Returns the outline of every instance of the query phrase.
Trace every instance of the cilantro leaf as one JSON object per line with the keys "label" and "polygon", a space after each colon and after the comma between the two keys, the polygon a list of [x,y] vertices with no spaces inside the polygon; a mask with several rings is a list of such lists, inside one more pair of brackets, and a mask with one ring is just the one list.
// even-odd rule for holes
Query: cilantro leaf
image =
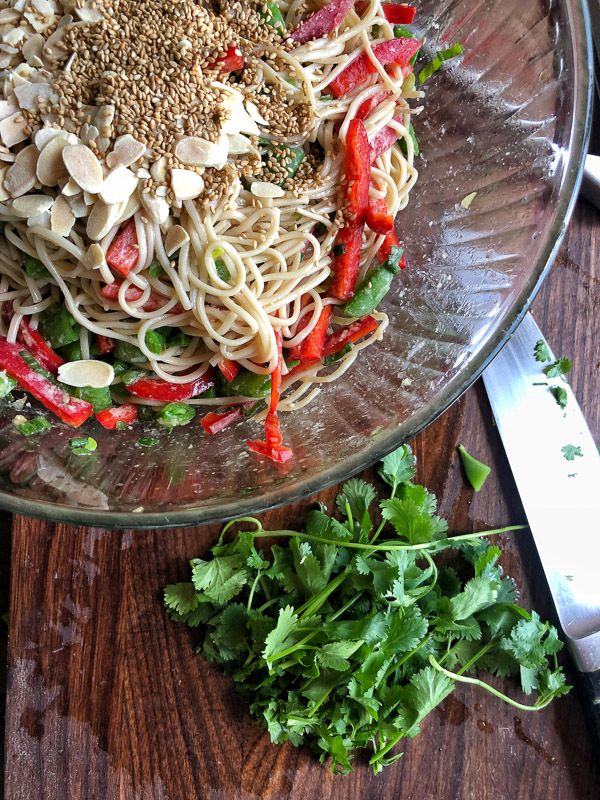
{"label": "cilantro leaf", "polygon": [[584,457],[580,446],[575,446],[571,444],[567,444],[560,449],[563,454],[565,459],[569,461],[573,461],[577,457]]}
{"label": "cilantro leaf", "polygon": [[571,360],[562,357],[543,369],[543,371],[548,378],[552,378],[561,376],[569,372],[572,368]]}
{"label": "cilantro leaf", "polygon": [[362,645],[362,641],[337,641],[325,645],[317,652],[317,658],[322,665],[339,671],[347,670],[350,666],[349,657]]}
{"label": "cilantro leaf", "polygon": [[186,614],[194,610],[198,604],[197,594],[193,584],[187,583],[177,583],[166,586],[164,592],[164,600],[167,607],[181,614]]}
{"label": "cilantro leaf", "polygon": [[345,514],[347,502],[352,515],[355,520],[360,520],[368,509],[371,503],[375,498],[376,494],[373,486],[360,479],[352,478],[344,484],[341,494],[336,499],[336,503],[340,511]]}
{"label": "cilantro leaf", "polygon": [[550,393],[552,393],[561,409],[563,409],[566,407],[568,398],[567,393],[564,387],[558,386],[554,386],[550,387]]}
{"label": "cilantro leaf", "polygon": [[540,338],[537,342],[534,347],[534,353],[535,359],[539,362],[550,362],[552,359],[548,346],[544,340]]}
{"label": "cilantro leaf", "polygon": [[379,474],[385,482],[392,486],[392,496],[394,495],[398,486],[403,483],[409,481],[414,477],[416,470],[414,465],[415,461],[410,448],[408,445],[404,445],[386,456],[382,461],[382,465],[379,470]]}
{"label": "cilantro leaf", "polygon": [[297,624],[298,618],[294,612],[294,608],[289,606],[280,609],[276,627],[267,635],[265,642],[265,646],[262,654],[266,661],[271,660],[274,655],[290,646],[294,641],[290,635],[295,629]]}
{"label": "cilantro leaf", "polygon": [[429,542],[439,538],[447,531],[447,523],[439,517],[432,515],[410,496],[404,499],[396,498],[382,501],[381,506],[383,518],[391,522],[397,533],[410,544],[419,544]]}

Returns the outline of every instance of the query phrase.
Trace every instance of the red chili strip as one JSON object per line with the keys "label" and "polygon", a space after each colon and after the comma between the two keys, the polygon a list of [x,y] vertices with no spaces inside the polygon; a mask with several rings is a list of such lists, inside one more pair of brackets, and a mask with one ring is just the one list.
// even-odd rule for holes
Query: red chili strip
{"label": "red chili strip", "polygon": [[318,321],[310,333],[302,343],[301,353],[300,357],[302,361],[317,359],[321,359],[324,344],[333,311],[333,305],[327,305],[322,308]]}
{"label": "red chili strip", "polygon": [[337,28],[346,16],[354,4],[354,0],[332,0],[300,25],[289,35],[294,41],[303,44],[309,40],[322,37],[327,35]]}
{"label": "red chili strip", "polygon": [[[163,307],[170,300],[151,291],[150,297],[140,309],[146,312],[153,312]],[[102,297],[117,302],[121,283],[116,281],[111,284],[105,285],[101,290]],[[144,291],[134,286],[129,286],[125,292],[125,300],[128,302],[134,302],[142,296]],[[183,313],[183,308],[179,301],[167,313],[174,314]]]}
{"label": "red chili strip", "polygon": [[323,356],[331,355],[341,350],[348,341],[354,343],[363,338],[377,329],[378,323],[376,319],[369,315],[339,329],[328,336],[325,341],[322,353]]}
{"label": "red chili strip", "polygon": [[26,390],[63,421],[74,427],[78,427],[94,413],[91,403],[72,397],[46,378],[29,367],[20,355],[23,345],[10,343],[4,337],[0,337],[0,369],[4,369],[9,375],[17,380],[22,388]]}
{"label": "red chili strip", "polygon": [[[377,70],[367,53],[363,52],[348,65],[329,85],[329,89],[335,96],[339,97],[346,94],[366,81],[370,74],[374,74]],[[382,66],[390,64],[397,64],[403,67],[408,67],[410,60],[420,47],[421,41],[406,37],[401,37],[382,42],[373,46],[373,53]]]}
{"label": "red chili strip", "polygon": [[369,197],[366,220],[367,226],[374,232],[387,235],[393,231],[393,216],[389,214],[384,200],[375,198]]}
{"label": "red chili strip", "polygon": [[152,399],[167,402],[183,401],[199,395],[214,385],[213,371],[210,367],[202,376],[190,382],[182,383],[170,383],[158,377],[142,377],[127,385],[127,389],[136,396],[146,399]]}
{"label": "red chili strip", "polygon": [[134,404],[124,404],[114,408],[109,408],[97,413],[96,416],[97,421],[106,429],[116,429],[119,422],[123,422],[127,425],[138,419],[138,407]]}
{"label": "red chili strip", "polygon": [[132,217],[119,233],[111,244],[107,252],[106,257],[107,263],[124,276],[128,275],[138,262],[139,255],[135,221]]}
{"label": "red chili strip", "polygon": [[387,21],[391,24],[409,24],[413,22],[416,14],[416,7],[392,2],[382,3],[382,8]]}
{"label": "red chili strip", "polygon": [[382,90],[374,94],[366,100],[360,105],[356,114],[356,118],[363,120],[367,119],[375,109],[378,106],[387,98],[390,93],[388,91]]}
{"label": "red chili strip", "polygon": [[[44,338],[40,335],[38,331],[32,329],[30,325],[27,317],[22,317],[17,334],[17,341],[35,357],[39,364],[56,376],[58,372],[58,367],[65,363],[64,359],[51,348]],[[2,309],[2,317],[7,330],[14,315],[12,303],[4,303]]]}
{"label": "red chili strip", "polygon": [[[377,253],[377,257],[380,264],[389,258],[392,245],[393,246],[400,246],[400,242],[396,233],[393,230],[383,241]],[[406,268],[406,263],[403,255],[401,257],[397,265],[402,269]]]}
{"label": "red chili strip", "polygon": [[104,336],[99,334],[95,334],[95,337],[98,348],[100,354],[104,354],[113,351],[115,342],[113,338]]}
{"label": "red chili strip", "polygon": [[233,45],[227,48],[225,53],[217,58],[214,64],[221,72],[228,73],[242,69],[244,65],[244,55],[238,46]]}
{"label": "red chili strip", "polygon": [[243,406],[238,405],[231,408],[226,411],[220,413],[211,411],[201,419],[201,423],[206,433],[213,435],[221,431],[243,415]]}

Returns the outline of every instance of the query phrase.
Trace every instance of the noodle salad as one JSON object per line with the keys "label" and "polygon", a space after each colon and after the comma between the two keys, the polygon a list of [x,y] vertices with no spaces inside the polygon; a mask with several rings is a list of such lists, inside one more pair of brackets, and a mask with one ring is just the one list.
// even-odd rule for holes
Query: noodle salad
{"label": "noodle salad", "polygon": [[[417,147],[411,120],[422,108],[412,67],[421,43],[405,26],[414,20],[415,7],[387,2],[272,0],[149,0],[11,0],[0,3],[0,219],[3,230],[0,240],[0,396],[19,386],[75,428],[94,416],[106,428],[122,429],[142,418],[169,427],[185,424],[203,407],[202,426],[211,435],[250,413],[265,421],[265,439],[248,442],[253,452],[282,463],[293,455],[283,443],[278,413],[301,408],[350,367],[360,350],[382,338],[389,319],[377,307],[405,263],[393,223],[418,176],[414,164]],[[443,51],[420,73],[421,81],[453,52]],[[41,417],[26,423],[29,434],[48,426]]]}

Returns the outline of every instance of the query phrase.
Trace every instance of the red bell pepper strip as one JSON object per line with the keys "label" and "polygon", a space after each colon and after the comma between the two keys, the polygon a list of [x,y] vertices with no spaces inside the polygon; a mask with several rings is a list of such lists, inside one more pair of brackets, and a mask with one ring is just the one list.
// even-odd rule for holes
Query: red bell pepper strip
{"label": "red bell pepper strip", "polygon": [[413,22],[416,14],[416,7],[392,2],[382,3],[382,8],[387,21],[391,24],[401,24],[405,25]]}
{"label": "red bell pepper strip", "polygon": [[[399,137],[398,131],[389,126],[386,126],[374,137],[371,143],[371,164],[380,156],[392,147]],[[400,116],[393,119],[401,124],[404,124],[404,119]]]}
{"label": "red bell pepper strip", "polygon": [[282,334],[279,328],[275,333],[278,352],[278,360],[276,368],[271,374],[271,393],[270,406],[265,421],[265,442],[258,440],[253,440],[246,442],[251,451],[280,463],[284,463],[293,456],[293,452],[290,448],[283,446],[279,420],[277,416],[277,406],[279,402],[281,390],[283,361],[282,350]]}
{"label": "red bell pepper strip", "polygon": [[[163,307],[170,299],[157,294],[152,290],[150,296],[140,309],[146,312],[153,312]],[[111,284],[106,284],[101,290],[102,297],[118,302],[119,291],[121,283],[116,281]],[[125,290],[125,298],[127,302],[134,302],[142,296],[144,291],[135,286],[131,286]],[[183,308],[181,303],[177,302],[176,305],[169,309],[168,313],[173,314],[183,313]]]}
{"label": "red bell pepper strip", "polygon": [[310,40],[322,37],[327,35],[336,29],[347,15],[354,4],[354,0],[332,0],[309,18],[300,24],[290,35],[293,40],[299,44],[303,44]]}
{"label": "red bell pepper strip", "polygon": [[202,376],[190,382],[184,383],[170,383],[158,377],[142,377],[127,386],[128,391],[141,398],[158,400],[167,403],[187,400],[203,393],[214,385],[213,371],[210,367]]}
{"label": "red bell pepper strip", "polygon": [[107,251],[106,258],[107,263],[124,276],[127,276],[137,263],[139,256],[135,220],[132,218],[119,233],[113,241]]}
{"label": "red bell pepper strip", "polygon": [[222,359],[218,364],[218,368],[224,376],[228,382],[231,382],[239,372],[240,367],[239,363],[233,360],[227,359]]}
{"label": "red bell pepper strip", "polygon": [[359,107],[356,114],[356,118],[363,120],[367,119],[378,105],[386,99],[390,93],[388,91],[382,90],[374,94],[362,103]]}
{"label": "red bell pepper strip", "polygon": [[43,367],[56,376],[58,372],[58,367],[65,363],[65,360],[52,349],[38,331],[31,328],[26,318],[22,318],[17,336],[17,341],[21,343],[34,357],[39,363]]}
{"label": "red bell pepper strip", "polygon": [[[378,71],[366,52],[363,52],[356,58],[341,72],[334,79],[329,85],[330,91],[337,97],[344,95],[355,88],[362,85],[370,75]],[[403,67],[409,66],[409,61],[421,46],[421,41],[406,36],[382,42],[371,47],[376,58],[383,66],[390,64],[397,64]]]}
{"label": "red bell pepper strip", "polygon": [[321,358],[323,348],[333,310],[333,305],[327,305],[322,308],[318,321],[307,337],[303,340],[300,357],[302,361],[317,359]]}
{"label": "red bell pepper strip", "polygon": [[[293,347],[288,348],[288,358],[291,360],[301,359],[301,357],[303,342],[301,342]],[[296,331],[296,335],[304,329],[312,318],[312,313],[310,314],[305,314],[301,319]],[[309,294],[304,294],[301,299],[301,309],[305,308],[312,299]]]}
{"label": "red bell pepper strip", "polygon": [[244,65],[244,55],[238,46],[233,45],[227,48],[225,53],[217,58],[214,64],[221,72],[228,73],[242,69]]}
{"label": "red bell pepper strip", "polygon": [[78,427],[93,414],[93,406],[86,401],[72,397],[29,366],[19,354],[24,346],[7,342],[6,337],[0,337],[0,369],[4,369],[10,376],[17,380],[22,388],[26,390],[63,421],[74,427]]}
{"label": "red bell pepper strip", "polygon": [[393,231],[393,216],[389,214],[384,200],[369,197],[366,220],[367,226],[374,232],[387,235]]}
{"label": "red bell pepper strip", "polygon": [[347,342],[354,343],[377,329],[378,323],[376,319],[369,315],[357,320],[350,324],[339,329],[326,337],[322,353],[322,356],[332,355],[342,349]]}
{"label": "red bell pepper strip", "polygon": [[332,265],[335,276],[329,291],[332,296],[345,300],[352,296],[359,270],[362,245],[362,237],[367,209],[371,169],[369,157],[370,148],[364,122],[354,118],[350,123],[346,137],[347,160],[346,165],[346,199],[344,213],[348,224],[337,233],[335,246],[341,249],[341,253],[334,257]]}
{"label": "red bell pepper strip", "polygon": [[[382,263],[389,258],[392,245],[393,246],[400,246],[400,242],[395,231],[391,231],[383,241],[377,253],[378,263]],[[398,266],[402,269],[406,268],[406,263],[403,255],[398,262]]]}
{"label": "red bell pepper strip", "polygon": [[231,408],[221,413],[211,411],[201,419],[201,423],[206,433],[213,435],[219,432],[239,418],[243,416],[243,407],[239,405]]}
{"label": "red bell pepper strip", "polygon": [[104,354],[110,352],[114,349],[114,339],[99,334],[95,334],[95,337],[98,348],[100,354]]}
{"label": "red bell pepper strip", "polygon": [[138,407],[134,404],[124,404],[120,406],[106,409],[96,414],[97,421],[106,429],[117,429],[117,422],[124,422],[126,425],[138,419]]}

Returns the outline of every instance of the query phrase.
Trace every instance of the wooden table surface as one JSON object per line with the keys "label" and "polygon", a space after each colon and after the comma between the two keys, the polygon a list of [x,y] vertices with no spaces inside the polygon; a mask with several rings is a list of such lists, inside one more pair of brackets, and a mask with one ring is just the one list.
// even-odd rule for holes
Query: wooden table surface
{"label": "wooden table surface", "polygon": [[[110,532],[98,529],[80,529],[14,517],[12,539],[5,761],[5,800],[221,800],[355,798],[410,800],[526,800],[591,800],[600,798],[600,774],[582,712],[582,699],[577,689],[537,714],[519,714],[490,695],[462,684],[422,726],[422,735],[404,744],[404,757],[375,778],[364,762],[348,777],[334,777],[304,748],[272,745],[226,677],[194,653],[194,636],[186,627],[171,622],[162,608],[161,591],[166,583],[189,579],[188,559],[204,553],[217,536],[217,527],[141,532]],[[467,531],[522,522],[526,519],[480,382],[411,444],[418,458],[417,480],[435,491],[452,530]],[[596,438],[600,432],[599,376],[600,304],[600,214],[580,200],[556,264],[532,308],[556,353],[573,359],[572,385]],[[531,537],[523,533],[502,537],[504,569],[516,579],[525,605],[554,620],[553,609]],[[494,468],[483,490],[476,495],[465,485],[455,449],[458,442]],[[299,524],[315,497],[262,516],[264,528]],[[315,496],[331,506],[334,489]],[[0,597],[7,576],[0,571]],[[509,682],[503,686],[509,692],[517,687]]]}

